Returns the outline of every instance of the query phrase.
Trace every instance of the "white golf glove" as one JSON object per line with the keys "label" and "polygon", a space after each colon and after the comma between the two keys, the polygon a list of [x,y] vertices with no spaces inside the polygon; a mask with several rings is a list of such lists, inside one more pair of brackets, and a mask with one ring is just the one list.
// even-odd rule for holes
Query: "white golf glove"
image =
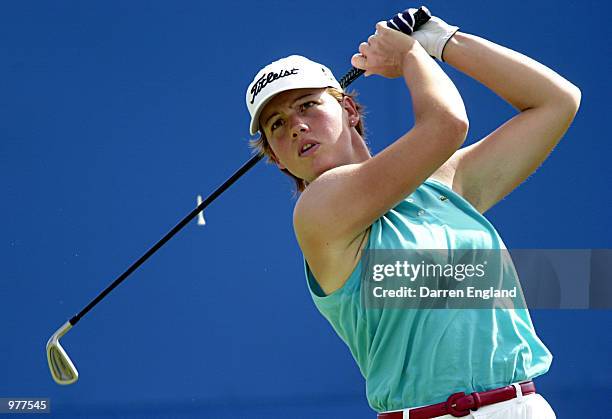
{"label": "white golf glove", "polygon": [[[443,21],[442,19],[432,16],[430,20],[413,32],[412,37],[417,40],[422,47],[427,51],[429,55],[443,62],[442,55],[443,51],[446,44],[449,40],[459,29],[459,27],[450,25]],[[417,9],[409,9],[410,14],[414,14]]]}

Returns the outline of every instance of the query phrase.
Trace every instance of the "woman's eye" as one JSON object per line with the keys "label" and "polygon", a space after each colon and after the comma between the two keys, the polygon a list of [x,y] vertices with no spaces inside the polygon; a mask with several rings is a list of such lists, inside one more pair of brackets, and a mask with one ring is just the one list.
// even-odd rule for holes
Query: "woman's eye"
{"label": "woman's eye", "polygon": [[280,119],[275,120],[270,127],[271,131],[273,131],[281,126],[282,126],[282,119],[278,118]]}
{"label": "woman's eye", "polygon": [[314,101],[310,101],[303,103],[301,106],[302,110],[308,109],[309,108],[315,105],[317,103]]}

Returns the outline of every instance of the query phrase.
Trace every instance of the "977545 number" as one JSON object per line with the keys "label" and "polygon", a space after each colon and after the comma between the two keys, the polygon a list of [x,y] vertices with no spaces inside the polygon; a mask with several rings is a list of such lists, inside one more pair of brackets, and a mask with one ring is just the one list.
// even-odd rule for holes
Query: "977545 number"
{"label": "977545 number", "polygon": [[50,413],[50,400],[43,398],[0,398],[0,413]]}

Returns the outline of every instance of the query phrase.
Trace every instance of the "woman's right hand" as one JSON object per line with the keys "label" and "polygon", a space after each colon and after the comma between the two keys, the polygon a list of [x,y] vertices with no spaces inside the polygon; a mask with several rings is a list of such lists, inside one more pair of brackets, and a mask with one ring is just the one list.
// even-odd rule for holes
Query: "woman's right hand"
{"label": "woman's right hand", "polygon": [[376,30],[374,34],[369,37],[367,42],[362,42],[359,47],[359,53],[354,55],[351,60],[352,65],[357,68],[365,70],[365,76],[377,74],[387,78],[396,78],[402,76],[405,68],[405,57],[413,50],[417,48],[423,49],[419,43],[409,36],[388,27],[386,21],[381,21],[376,24]]}

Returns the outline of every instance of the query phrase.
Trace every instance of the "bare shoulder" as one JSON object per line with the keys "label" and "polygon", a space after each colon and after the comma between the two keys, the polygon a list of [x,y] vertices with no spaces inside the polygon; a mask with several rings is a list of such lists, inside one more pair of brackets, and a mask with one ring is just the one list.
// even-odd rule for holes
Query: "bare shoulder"
{"label": "bare shoulder", "polygon": [[429,177],[445,185],[454,191],[454,192],[459,193],[457,189],[461,188],[456,181],[456,176],[458,161],[460,158],[460,150],[458,150],[443,164]]}
{"label": "bare shoulder", "polygon": [[449,188],[456,192],[453,188],[453,173],[442,165],[439,169],[430,176],[430,179],[433,179],[443,184]]}
{"label": "bare shoulder", "polygon": [[461,166],[469,147],[465,147],[458,150],[441,166],[430,176],[430,178],[436,180],[449,188],[469,202],[473,206],[478,209],[479,205],[478,199],[476,199],[476,195],[470,193],[469,188],[466,184],[462,176]]}
{"label": "bare shoulder", "polygon": [[294,208],[293,221],[296,236],[302,248],[317,247],[328,247],[341,248],[347,246],[369,226],[361,225],[354,220],[359,217],[360,209],[358,203],[365,201],[353,186],[354,178],[358,176],[362,163],[339,166],[329,170],[322,174],[307,187],[300,196]]}
{"label": "bare shoulder", "polygon": [[324,223],[316,222],[319,215],[312,207],[315,203],[309,201],[313,195],[303,193],[295,206],[293,220],[295,234],[301,250],[312,272],[323,291],[328,294],[342,287],[357,265],[361,255],[361,251],[367,244],[370,228],[350,238],[339,238],[332,235],[326,234]]}

